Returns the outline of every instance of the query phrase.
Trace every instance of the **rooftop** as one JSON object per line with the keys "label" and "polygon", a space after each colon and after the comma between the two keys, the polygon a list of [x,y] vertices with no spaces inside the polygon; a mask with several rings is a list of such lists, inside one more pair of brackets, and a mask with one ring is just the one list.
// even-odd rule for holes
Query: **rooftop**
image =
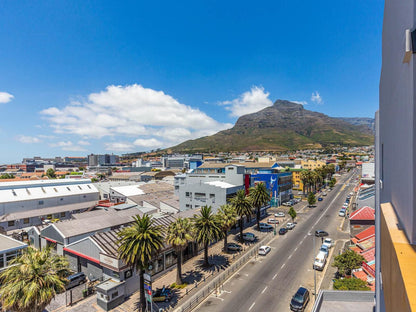
{"label": "rooftop", "polygon": [[0,251],[1,253],[5,253],[11,251],[26,248],[27,246],[28,245],[24,243],[7,236],[0,234]]}
{"label": "rooftop", "polygon": [[366,206],[357,210],[350,215],[349,219],[352,220],[375,220],[375,211],[373,208]]}
{"label": "rooftop", "polygon": [[372,311],[375,305],[374,300],[375,293],[371,291],[347,291],[325,290],[320,290],[316,301],[312,310],[314,312],[331,312],[335,311],[342,312],[352,311],[357,312],[367,312]]}

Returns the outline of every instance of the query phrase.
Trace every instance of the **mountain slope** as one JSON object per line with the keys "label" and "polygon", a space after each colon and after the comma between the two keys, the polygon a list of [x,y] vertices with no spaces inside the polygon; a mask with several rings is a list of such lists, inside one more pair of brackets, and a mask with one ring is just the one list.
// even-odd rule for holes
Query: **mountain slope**
{"label": "mountain slope", "polygon": [[302,105],[283,100],[277,100],[274,105],[252,114],[245,115],[240,117],[233,128],[219,132],[213,135],[193,140],[189,140],[169,149],[173,152],[234,151],[279,151],[312,148],[333,145],[372,145],[374,139],[372,134],[366,126],[356,126],[342,120],[329,117],[321,113],[305,110]]}
{"label": "mountain slope", "polygon": [[336,117],[334,118],[340,119],[354,125],[363,125],[368,127],[372,132],[373,133],[375,133],[375,120],[374,118],[362,117]]}

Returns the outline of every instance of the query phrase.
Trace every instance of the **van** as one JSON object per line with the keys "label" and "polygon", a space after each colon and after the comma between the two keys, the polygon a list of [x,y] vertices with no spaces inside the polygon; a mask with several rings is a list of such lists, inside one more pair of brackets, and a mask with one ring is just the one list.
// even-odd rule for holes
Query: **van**
{"label": "van", "polygon": [[68,282],[66,285],[66,289],[69,289],[82,284],[86,282],[86,277],[85,273],[81,272],[74,274],[67,277],[68,281]]}
{"label": "van", "polygon": [[243,234],[243,240],[250,241],[250,242],[254,242],[256,240],[256,236],[252,233],[248,232],[244,233]]}
{"label": "van", "polygon": [[327,256],[325,252],[320,251],[315,258],[314,264],[313,265],[313,269],[322,271],[325,266],[326,262]]}

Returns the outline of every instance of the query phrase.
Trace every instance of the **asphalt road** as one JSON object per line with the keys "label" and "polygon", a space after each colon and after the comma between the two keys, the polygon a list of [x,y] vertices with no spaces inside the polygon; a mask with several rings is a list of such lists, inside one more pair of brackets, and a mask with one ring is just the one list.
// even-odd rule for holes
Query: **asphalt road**
{"label": "asphalt road", "polygon": [[[311,290],[311,301],[308,306],[309,311],[313,304],[312,294],[314,290],[314,272],[312,268],[313,260],[321,244],[321,239],[314,236],[315,230],[321,229],[327,231],[333,240],[348,240],[349,235],[338,230],[343,219],[338,216],[338,212],[345,200],[346,196],[353,188],[353,183],[349,183],[356,171],[341,176],[340,180],[331,192],[322,201],[317,203],[315,208],[306,208],[298,214],[296,227],[285,235],[281,236],[277,235],[270,243],[272,250],[267,256],[254,258],[250,261],[224,284],[219,294],[212,294],[195,309],[199,311],[209,312],[226,311],[247,311],[251,312],[278,311],[289,311],[289,304],[292,296],[301,285]],[[326,270],[316,273],[318,289]]]}

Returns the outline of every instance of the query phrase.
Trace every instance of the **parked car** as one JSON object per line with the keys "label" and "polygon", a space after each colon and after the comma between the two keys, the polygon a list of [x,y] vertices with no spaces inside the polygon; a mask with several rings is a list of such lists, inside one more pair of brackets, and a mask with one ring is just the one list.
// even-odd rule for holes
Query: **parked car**
{"label": "parked car", "polygon": [[317,230],[316,232],[315,230],[315,236],[318,237],[324,237],[330,235],[325,231],[321,230]]}
{"label": "parked car", "polygon": [[313,269],[322,271],[324,269],[326,262],[327,256],[325,252],[320,251],[315,258],[314,264],[313,265]]}
{"label": "parked car", "polygon": [[328,238],[328,237],[324,239],[323,245],[329,246],[327,247],[329,248],[333,248],[331,247],[335,244],[334,243],[331,238]]}
{"label": "parked car", "polygon": [[292,205],[288,202],[286,202],[281,205],[285,206],[290,206]]}
{"label": "parked car", "polygon": [[286,228],[289,230],[293,229],[295,226],[295,224],[294,223],[290,223],[290,222],[286,224]]}
{"label": "parked car", "polygon": [[285,228],[280,228],[279,231],[279,235],[283,235],[287,233],[288,231],[288,229],[284,227]]}
{"label": "parked car", "polygon": [[[247,233],[243,233],[243,240],[252,242],[256,240],[257,237],[255,236],[256,235],[250,232],[245,232]],[[239,238],[239,235],[237,235],[237,238]]]}
{"label": "parked car", "polygon": [[328,193],[324,192],[323,191],[322,196],[327,196],[327,194]]}
{"label": "parked car", "polygon": [[243,249],[241,245],[234,243],[227,243],[227,247],[228,251],[241,251]]}
{"label": "parked car", "polygon": [[276,217],[285,217],[285,216],[284,212],[278,212],[273,215]]}
{"label": "parked car", "polygon": [[162,289],[156,289],[152,294],[152,298],[153,302],[167,302],[171,300],[173,296],[173,295],[172,291],[168,288],[163,287]]}
{"label": "parked car", "polygon": [[339,216],[341,217],[345,217],[345,214],[346,210],[345,209],[341,209],[339,212]]}
{"label": "parked car", "polygon": [[271,224],[264,223],[260,223],[259,226],[259,230],[266,230],[268,231],[273,229],[273,226],[269,225]]}
{"label": "parked car", "polygon": [[348,203],[344,203],[342,207],[344,208],[348,208],[349,204]]}
{"label": "parked car", "polygon": [[279,221],[278,220],[273,218],[269,218],[268,221],[269,224],[279,224]]}
{"label": "parked car", "polygon": [[86,277],[85,273],[81,272],[77,273],[76,273],[67,277],[68,282],[66,285],[66,289],[70,289],[74,287],[82,284],[86,282]]}
{"label": "parked car", "polygon": [[259,246],[259,250],[258,254],[260,255],[264,255],[264,256],[268,253],[269,253],[271,249],[270,246],[261,246],[260,248]]}
{"label": "parked car", "polygon": [[323,201],[323,198],[322,197],[318,197],[318,201]]}
{"label": "parked car", "polygon": [[291,311],[304,311],[310,299],[310,295],[309,291],[305,288],[304,287],[300,287],[292,298],[290,303],[290,307]]}
{"label": "parked car", "polygon": [[329,251],[329,247],[326,245],[322,244],[321,249],[320,247],[320,252],[322,252],[326,253],[327,258],[328,257]]}

